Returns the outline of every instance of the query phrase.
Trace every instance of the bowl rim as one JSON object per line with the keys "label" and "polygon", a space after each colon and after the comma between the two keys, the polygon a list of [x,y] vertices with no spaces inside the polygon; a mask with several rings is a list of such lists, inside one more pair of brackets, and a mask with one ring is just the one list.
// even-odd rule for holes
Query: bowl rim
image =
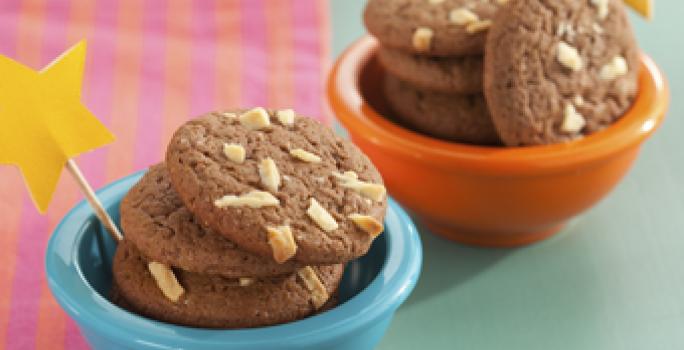
{"label": "bowl rim", "polygon": [[375,55],[379,45],[376,39],[369,35],[364,35],[345,50],[334,63],[327,82],[327,95],[329,107],[341,123],[350,133],[352,139],[361,138],[386,152],[450,170],[469,170],[487,173],[536,174],[545,171],[558,171],[602,160],[631,147],[637,147],[662,124],[669,102],[669,87],[663,74],[651,58],[644,54],[640,56],[642,67],[639,77],[639,93],[633,105],[622,118],[606,129],[572,142],[548,145],[506,148],[460,144],[429,137],[407,129],[386,119],[365,101],[360,90],[360,77],[367,64]]}
{"label": "bowl rim", "polygon": [[[82,201],[70,210],[55,229],[48,242],[45,264],[49,288],[61,307],[77,322],[78,326],[93,330],[114,342],[158,349],[162,347],[176,348],[180,347],[271,346],[286,344],[302,346],[324,342],[344,337],[362,327],[374,324],[376,320],[394,312],[405,300],[415,287],[422,267],[422,247],[416,227],[405,211],[390,198],[385,222],[387,246],[387,255],[384,265],[372,282],[354,297],[330,311],[301,320],[281,325],[250,329],[227,330],[202,329],[175,325],[152,320],[126,311],[111,303],[91,287],[74,261],[77,256],[77,245],[84,233],[84,223],[94,219],[94,214],[86,202]],[[114,181],[96,192],[105,207],[113,205],[144,174],[144,170]]]}

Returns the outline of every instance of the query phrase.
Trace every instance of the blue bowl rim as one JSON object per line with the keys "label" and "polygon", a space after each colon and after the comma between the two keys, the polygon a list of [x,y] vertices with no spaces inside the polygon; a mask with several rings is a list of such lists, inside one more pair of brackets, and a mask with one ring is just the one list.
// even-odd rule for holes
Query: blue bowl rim
{"label": "blue bowl rim", "polygon": [[[75,242],[81,239],[83,221],[93,218],[93,212],[84,200],[79,203],[67,213],[51,235],[46,252],[46,269],[49,288],[60,305],[81,327],[89,328],[113,341],[142,342],[149,345],[177,347],[284,344],[313,344],[332,340],[349,335],[360,328],[374,325],[378,319],[394,312],[410,294],[416,285],[422,266],[422,245],[415,226],[410,216],[390,197],[385,224],[388,245],[385,263],[375,279],[358,294],[346,302],[327,312],[292,323],[254,329],[220,330],[192,328],[155,321],[123,310],[111,303],[91,287],[73,261],[75,255]],[[96,192],[105,207],[110,205],[144,174],[144,170],[114,181]],[[69,266],[59,262],[58,247],[64,247],[68,242]],[[67,276],[77,279],[83,283],[66,287],[64,280]],[[89,297],[79,299],[74,297],[73,290],[77,290]],[[380,292],[375,295],[369,295],[369,289],[381,287]]]}

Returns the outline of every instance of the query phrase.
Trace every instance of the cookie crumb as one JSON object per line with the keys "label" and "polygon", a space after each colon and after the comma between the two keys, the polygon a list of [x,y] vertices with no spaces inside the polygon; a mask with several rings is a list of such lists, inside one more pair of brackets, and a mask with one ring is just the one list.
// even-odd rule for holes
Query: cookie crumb
{"label": "cookie crumb", "polygon": [[268,206],[280,206],[280,201],[269,192],[255,190],[238,196],[234,195],[226,195],[221,198],[214,201],[214,205],[219,208],[247,206],[253,208],[260,208]]}
{"label": "cookie crumb", "polygon": [[272,192],[277,192],[281,182],[279,172],[276,164],[273,159],[269,157],[261,161],[258,167],[258,171],[261,179],[261,183],[263,184],[266,189]]}
{"label": "cookie crumb", "polygon": [[459,8],[450,11],[449,16],[449,21],[457,25],[466,25],[470,24],[479,20],[479,17],[475,13],[470,10],[466,8]]}
{"label": "cookie crumb", "polygon": [[270,125],[270,117],[268,113],[264,108],[260,107],[256,107],[245,112],[239,116],[239,120],[241,124],[251,130],[257,130],[269,127]]}
{"label": "cookie crumb", "polygon": [[564,110],[564,119],[561,126],[561,131],[566,133],[571,134],[577,133],[583,129],[586,124],[586,122],[584,118],[581,114],[577,112],[575,108],[571,103],[567,103]]}
{"label": "cookie crumb", "polygon": [[342,187],[348,188],[353,190],[365,197],[378,202],[382,201],[385,198],[386,190],[383,185],[370,183],[358,180],[358,175],[352,171],[348,171],[341,174],[337,172],[333,172],[333,175],[339,180]]}
{"label": "cookie crumb", "polygon": [[241,145],[237,144],[232,144],[224,143],[223,147],[223,151],[227,158],[233,162],[240,164],[245,161],[246,153],[245,149]]}
{"label": "cookie crumb", "polygon": [[156,283],[166,298],[175,303],[178,301],[185,291],[176,278],[172,269],[166,265],[153,261],[148,263],[148,268]]}
{"label": "cookie crumb", "polygon": [[591,4],[595,7],[596,7],[598,11],[598,15],[601,20],[605,19],[608,15],[609,11],[609,0],[591,0]]}
{"label": "cookie crumb", "polygon": [[290,155],[302,161],[310,163],[319,163],[323,160],[320,157],[310,152],[304,150],[300,148],[295,149],[289,151]]}
{"label": "cookie crumb", "polygon": [[628,66],[627,62],[624,57],[620,56],[615,56],[612,60],[601,68],[599,75],[602,80],[613,80],[621,76],[625,75],[628,71]]}
{"label": "cookie crumb", "polygon": [[324,208],[320,204],[315,198],[310,198],[310,205],[307,210],[307,214],[323,231],[330,232],[336,230],[339,226],[338,224],[329,212]]}
{"label": "cookie crumb", "polygon": [[415,30],[412,39],[412,43],[414,48],[419,52],[426,52],[430,50],[431,45],[434,34],[433,30],[427,27],[420,27]]}
{"label": "cookie crumb", "polygon": [[297,246],[294,240],[293,234],[290,227],[286,225],[282,226],[274,227],[267,227],[268,238],[268,242],[272,249],[273,253],[273,257],[276,262],[281,264],[288,260],[293,256],[294,256],[297,250]]}
{"label": "cookie crumb", "polygon": [[282,125],[289,126],[293,125],[294,123],[295,118],[295,114],[294,110],[290,109],[284,109],[276,111],[276,117]]}
{"label": "cookie crumb", "polygon": [[352,220],[358,227],[368,234],[373,238],[379,235],[384,229],[383,225],[378,220],[371,216],[355,213],[349,215],[348,218]]}
{"label": "cookie crumb", "polygon": [[239,279],[239,286],[244,287],[246,287],[252,285],[255,281],[255,279],[254,278],[242,277],[240,278]]}
{"label": "cookie crumb", "polygon": [[571,70],[576,72],[581,70],[584,66],[581,58],[576,48],[563,41],[560,41],[557,46],[557,60],[565,67]]}
{"label": "cookie crumb", "polygon": [[315,308],[318,309],[324,305],[329,298],[327,290],[323,284],[314,270],[309,266],[305,266],[297,271],[298,276],[302,279],[306,287],[311,293],[311,299]]}
{"label": "cookie crumb", "polygon": [[466,26],[466,32],[470,34],[475,34],[484,31],[488,30],[491,26],[493,22],[490,20],[481,20],[483,21],[479,21],[471,23]]}

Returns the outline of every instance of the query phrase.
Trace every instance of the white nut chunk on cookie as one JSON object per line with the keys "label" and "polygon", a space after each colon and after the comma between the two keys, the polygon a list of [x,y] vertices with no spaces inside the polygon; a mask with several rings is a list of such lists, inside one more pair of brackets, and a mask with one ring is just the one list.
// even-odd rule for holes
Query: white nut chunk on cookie
{"label": "white nut chunk on cookie", "polygon": [[309,266],[305,266],[297,271],[298,276],[302,279],[306,287],[311,293],[311,300],[315,308],[318,309],[322,307],[326,303],[329,298],[329,295],[325,287],[314,270]]}
{"label": "white nut chunk on cookie", "polygon": [[567,103],[564,110],[564,119],[561,126],[561,129],[564,133],[573,134],[580,132],[586,124],[585,118],[579,113],[578,113],[573,105],[569,103]]}
{"label": "white nut chunk on cookie", "polygon": [[231,161],[240,164],[245,161],[246,153],[245,148],[238,144],[232,144],[224,143],[223,148],[224,155]]}
{"label": "white nut chunk on cookie", "polygon": [[237,195],[227,195],[214,201],[214,205],[219,208],[232,207],[242,207],[244,206],[254,208],[260,208],[270,206],[279,206],[280,204],[279,200],[269,192],[255,190],[244,194],[236,196]]}
{"label": "white nut chunk on cookie", "polygon": [[557,61],[565,67],[575,72],[580,71],[584,66],[582,59],[579,54],[576,48],[563,41],[560,41],[557,46]]}
{"label": "white nut chunk on cookie", "polygon": [[278,263],[284,263],[296,254],[297,248],[290,226],[286,226],[271,227],[267,227],[268,238],[268,242],[272,249],[274,260]]}
{"label": "white nut chunk on cookie", "polygon": [[454,24],[464,26],[462,25],[467,25],[474,22],[477,22],[479,19],[478,15],[472,12],[471,10],[464,7],[465,8],[460,8],[450,11],[449,16],[449,21]]}
{"label": "white nut chunk on cookie", "polygon": [[258,171],[260,176],[262,185],[268,190],[272,192],[277,192],[280,185],[281,181],[280,175],[276,164],[273,159],[269,157],[261,161],[258,167]]}
{"label": "white nut chunk on cookie", "polygon": [[295,114],[294,110],[290,109],[284,109],[276,111],[276,117],[281,124],[287,126],[293,125],[295,120]]}
{"label": "white nut chunk on cookie", "polygon": [[427,27],[420,27],[415,30],[412,39],[412,44],[415,49],[420,52],[426,52],[430,50],[431,45],[434,34],[433,30]]}
{"label": "white nut chunk on cookie", "polygon": [[244,287],[250,286],[251,285],[255,282],[255,278],[244,277],[240,277],[242,278],[239,278],[239,286]]}
{"label": "white nut chunk on cookie", "polygon": [[340,182],[340,186],[351,189],[365,197],[377,202],[382,201],[385,197],[386,193],[386,189],[383,185],[371,183],[359,180],[357,174],[352,171],[347,171],[343,173],[333,172],[333,174]]}
{"label": "white nut chunk on cookie", "polygon": [[319,163],[323,160],[320,157],[312,153],[307,151],[300,148],[297,148],[289,151],[290,155],[302,161],[310,163]]}
{"label": "white nut chunk on cookie", "polygon": [[466,32],[470,34],[475,34],[484,31],[488,30],[491,26],[493,22],[490,20],[481,20],[483,21],[479,21],[473,22],[471,23],[466,26]]}
{"label": "white nut chunk on cookie", "polygon": [[627,62],[624,57],[620,56],[615,56],[612,60],[601,68],[599,75],[602,80],[606,81],[610,81],[627,74],[628,70],[628,66]]}
{"label": "white nut chunk on cookie", "polygon": [[336,221],[328,211],[320,205],[320,203],[316,199],[312,198],[310,200],[310,205],[307,211],[307,215],[323,230],[327,232],[333,231],[339,227],[338,223]]}
{"label": "white nut chunk on cookie", "polygon": [[166,298],[175,303],[178,301],[185,291],[176,278],[173,271],[169,266],[154,261],[149,263],[148,264],[148,268],[157,285],[160,289]]}
{"label": "white nut chunk on cookie", "polygon": [[352,221],[355,225],[374,238],[383,232],[384,228],[381,222],[371,216],[355,213],[348,216]]}
{"label": "white nut chunk on cookie", "polygon": [[270,125],[270,117],[268,113],[263,107],[257,107],[244,112],[239,117],[240,124],[251,130],[257,130],[269,127]]}
{"label": "white nut chunk on cookie", "polygon": [[597,9],[599,18],[602,20],[606,18],[608,16],[609,12],[609,0],[591,0],[591,4]]}

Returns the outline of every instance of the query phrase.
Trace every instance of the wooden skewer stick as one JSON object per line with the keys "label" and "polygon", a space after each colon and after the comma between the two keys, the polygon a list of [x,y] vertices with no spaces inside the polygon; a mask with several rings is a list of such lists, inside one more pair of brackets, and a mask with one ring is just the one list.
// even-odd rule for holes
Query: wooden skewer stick
{"label": "wooden skewer stick", "polygon": [[83,175],[76,163],[73,159],[69,159],[65,165],[76,181],[85,197],[95,212],[96,215],[109,233],[117,242],[125,239],[112,219],[108,214],[95,194],[92,188]]}

